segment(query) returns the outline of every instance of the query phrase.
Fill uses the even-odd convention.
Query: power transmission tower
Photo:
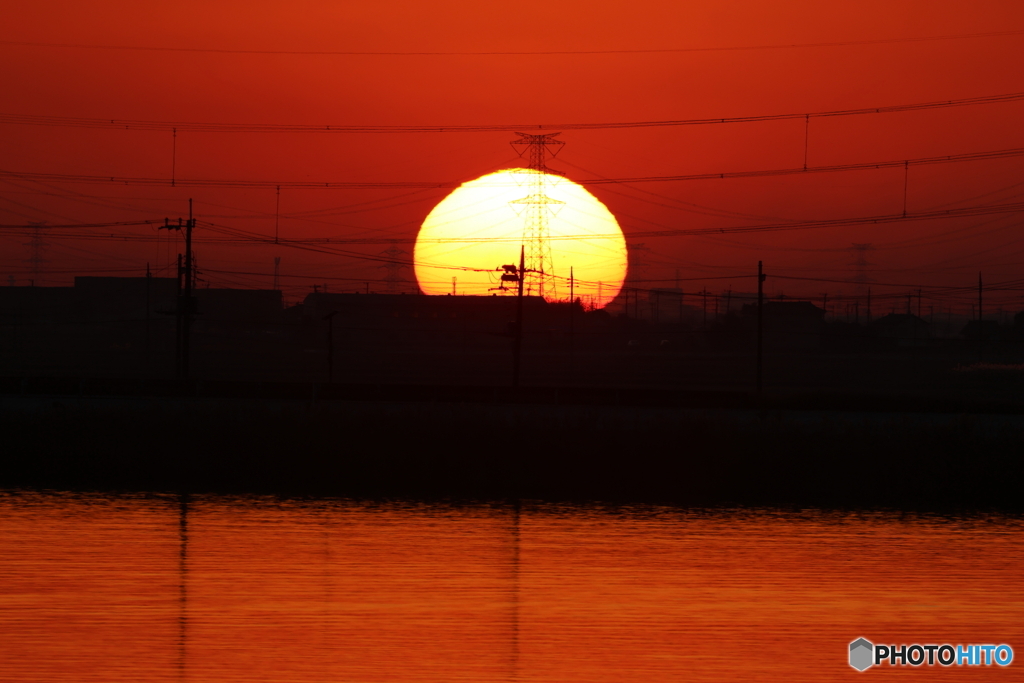
[[[626,292],[633,291],[635,300],[634,318],[638,319],[642,318],[639,303],[639,291],[644,288],[643,275],[644,268],[651,264],[643,260],[643,252],[650,253],[650,249],[645,246],[645,243],[634,243],[628,245],[628,264],[626,284]]]
[[[529,168],[532,173],[528,196],[509,203],[523,207],[519,213],[525,213],[525,225],[523,243],[525,251],[525,267],[530,280],[524,284],[528,294],[535,289],[538,296],[558,297],[549,237],[549,219],[564,202],[551,198],[546,194],[547,176],[551,171],[546,164],[546,155],[557,156],[565,142],[553,139],[561,133],[534,135],[516,132],[519,138],[510,143],[520,156],[529,155]]]
[[[853,243],[850,248],[856,255],[855,261],[850,264],[856,267],[857,273],[855,277],[855,281],[863,285],[871,281],[867,274],[867,268],[873,264],[867,261],[866,256],[868,251],[874,251],[875,247],[870,243]]]
[[[407,281],[402,275],[402,270],[409,267],[407,263],[403,263],[404,257],[408,257],[408,252],[399,248],[394,240],[387,249],[379,254],[389,259],[379,267],[387,269],[385,279],[387,293],[392,294],[396,294],[403,288]]]
[[[30,250],[30,256],[26,261],[31,267],[33,275],[32,283],[34,287],[39,282],[42,266],[48,261],[44,257],[44,251],[48,245],[42,234],[42,229],[45,224],[45,220],[38,222],[29,222],[32,227],[32,236],[28,242],[24,243]]]

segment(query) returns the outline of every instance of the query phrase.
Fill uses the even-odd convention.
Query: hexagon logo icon
[[[873,665],[873,644],[863,638],[859,638],[849,644],[849,665],[859,671],[863,671]]]

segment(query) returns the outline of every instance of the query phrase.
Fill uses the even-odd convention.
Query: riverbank
[[[854,411],[712,405],[706,408],[648,405],[568,405],[501,402],[286,399],[5,394],[0,399],[0,423],[5,443],[0,487],[70,490],[137,490],[465,500],[511,499],[664,503],[688,506],[734,505],[1012,511],[1024,508],[1020,494],[1024,478],[1024,416],[993,413]]]

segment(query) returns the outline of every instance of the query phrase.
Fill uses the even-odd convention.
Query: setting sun
[[[523,200],[531,195],[537,185],[535,171],[518,168],[489,174],[463,184],[435,206],[423,223],[415,245],[416,276],[421,290],[427,294],[449,294],[488,295],[498,290],[501,265],[518,263],[527,218]],[[620,290],[626,273],[627,255],[624,237],[614,216],[603,204],[582,186],[558,175],[544,174],[543,192],[552,208],[544,207],[550,253],[550,284],[543,294],[550,301],[568,299],[570,267],[576,279],[575,294],[587,304],[599,308],[611,301]]]

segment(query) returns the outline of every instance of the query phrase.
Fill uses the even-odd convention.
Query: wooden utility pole
[[[523,304],[525,272],[525,246],[521,246],[521,256],[519,264],[518,273],[517,311],[516,315],[513,368],[513,387],[518,389],[520,382],[521,352],[522,347],[523,325]]]
[[[189,198],[189,218],[184,223],[180,217],[177,224],[173,224],[165,217],[165,223],[160,229],[185,231],[185,255],[178,254],[176,322],[176,373],[180,379],[187,379],[189,372],[190,350],[190,335],[192,318],[196,308],[193,296],[193,286],[194,272],[193,268],[194,256],[192,250],[192,233],[196,222],[193,216],[193,200]]]
[[[182,310],[181,303],[183,288],[181,275],[182,273],[182,256],[179,252],[177,256],[177,266],[176,289],[175,300],[176,304],[175,315],[175,375],[180,377],[181,366],[180,362],[181,354],[182,326]]]
[[[570,378],[574,378],[574,314],[575,308],[574,285],[574,270],[572,266],[570,268],[570,292],[569,325],[569,342],[570,370]]]
[[[192,249],[192,233],[195,223],[193,216],[193,200],[189,198],[189,218],[186,224],[185,233],[184,294],[182,321],[182,338],[181,377],[184,379],[188,377],[190,360],[190,336],[192,317],[196,308],[193,296],[193,284],[194,274],[193,270],[194,256]]]

